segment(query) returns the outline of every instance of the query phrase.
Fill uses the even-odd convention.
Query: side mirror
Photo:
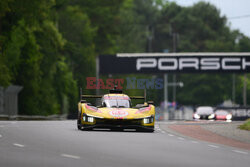
[[[155,102],[151,101],[146,102],[149,104],[147,105],[154,105],[154,103]]]

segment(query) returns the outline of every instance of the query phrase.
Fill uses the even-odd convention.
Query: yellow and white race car
[[[155,117],[155,108],[152,102],[144,102],[144,104],[139,104],[132,108],[131,103],[131,99],[146,99],[142,96],[133,96],[129,97],[128,95],[122,93],[122,91],[114,89],[109,91],[111,92],[102,96],[96,95],[81,95],[81,99],[78,105],[78,111],[77,128],[80,130],[91,130],[94,128],[108,128],[113,130],[130,129],[134,129],[142,131],[152,132],[154,131]],[[101,98],[101,106],[96,107],[87,102],[88,101],[84,100],[90,98]]]

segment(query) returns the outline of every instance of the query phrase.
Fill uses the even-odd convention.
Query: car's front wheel
[[[139,131],[144,132],[152,132],[150,133],[154,132],[154,127],[150,128],[145,128],[139,129]]]
[[[81,114],[79,114],[77,120],[77,126],[78,130],[82,130],[81,118],[80,117]]]
[[[82,126],[81,125],[77,125],[78,130],[81,130],[82,128]]]

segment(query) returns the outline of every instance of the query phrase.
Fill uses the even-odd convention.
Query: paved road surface
[[[174,135],[169,132],[161,130],[157,124],[155,133],[129,132],[92,131],[78,131],[76,128],[76,121],[0,121],[0,166],[3,167],[92,167],[207,167],[215,166],[218,167],[247,167],[250,163],[250,152],[245,150],[194,140],[187,138]]]

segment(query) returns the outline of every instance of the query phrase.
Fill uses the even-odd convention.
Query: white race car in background
[[[215,119],[218,120],[232,120],[232,115],[229,111],[223,110],[216,110],[215,113]]]
[[[197,108],[195,113],[193,114],[193,118],[196,119],[215,119],[215,115],[214,110],[212,107],[208,106],[202,106]]]

